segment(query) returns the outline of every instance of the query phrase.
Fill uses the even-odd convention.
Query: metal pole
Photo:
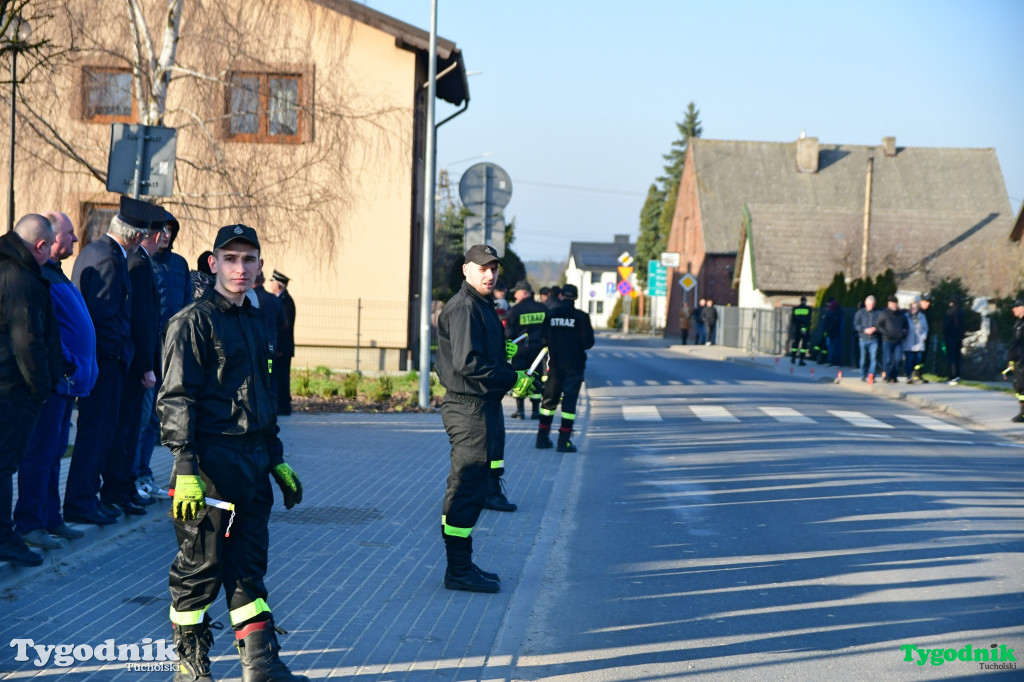
[[[13,231],[15,211],[14,199],[15,167],[15,131],[17,68],[16,63],[18,50],[12,47],[11,74],[11,105],[10,128],[9,171],[8,216],[7,232]]]
[[[138,126],[136,150],[136,161],[133,182],[133,198],[137,200],[140,198],[143,159],[145,147],[145,138],[147,126],[140,124]]]
[[[360,359],[361,337],[361,297],[357,299],[357,322],[356,345],[356,372],[360,373]]]
[[[419,386],[418,407],[425,410],[429,405],[430,393],[431,308],[432,294],[432,258],[434,231],[434,218],[433,207],[434,203],[435,145],[436,131],[434,122],[435,111],[437,61],[437,0],[431,0],[431,13],[428,58],[427,116],[425,130],[426,138],[424,180],[422,245],[421,256]]]

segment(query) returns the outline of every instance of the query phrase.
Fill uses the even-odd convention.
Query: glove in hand
[[[178,474],[175,479],[174,496],[172,506],[174,519],[181,521],[190,521],[195,519],[200,511],[205,507],[205,485],[200,477],[196,475],[184,475]]]
[[[273,468],[272,473],[282,493],[286,509],[290,509],[302,502],[303,490],[302,485],[295,471],[286,463],[282,463],[277,465]]]
[[[515,398],[524,398],[528,396],[532,393],[534,380],[532,376],[528,375],[524,369],[516,372],[518,378],[511,390],[511,395]]]
[[[518,348],[518,344],[508,339],[505,343],[505,347],[506,357],[509,361],[517,354]]]

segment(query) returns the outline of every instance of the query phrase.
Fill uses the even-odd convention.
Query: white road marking
[[[652,386],[657,386],[661,385],[659,381],[653,380],[645,380],[645,385]]]
[[[789,407],[763,406],[758,408],[767,415],[781,422],[796,423],[814,423],[814,420]]]
[[[844,420],[853,425],[864,428],[891,429],[895,427],[880,421],[861,412],[857,411],[829,410],[829,414]]]
[[[895,414],[894,416],[930,430],[937,431],[965,433],[970,433],[967,429],[951,424],[927,415],[911,414]]]
[[[628,380],[623,380],[622,384],[626,386],[636,386],[636,382],[635,381],[626,379]]]
[[[715,405],[694,405],[690,407],[696,417],[703,421],[728,422],[740,421],[724,407]]]
[[[656,406],[650,405],[625,405],[621,407],[623,418],[628,421],[662,421],[662,418]]]

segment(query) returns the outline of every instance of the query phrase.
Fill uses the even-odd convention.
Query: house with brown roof
[[[438,38],[436,55],[429,54],[429,33],[351,0],[224,0],[184,5],[162,125],[177,129],[177,161],[172,195],[155,199],[178,217],[182,229],[174,248],[194,266],[198,254],[209,248],[217,226],[242,222],[258,228],[266,271],[277,270],[290,276],[289,291],[298,304],[295,366],[354,367],[358,357],[363,370],[402,370],[416,339],[421,254],[428,60],[437,59],[437,98],[464,111],[470,99],[462,53],[450,39]],[[152,32],[134,36],[124,3],[67,0],[66,11],[37,24],[33,32],[64,51],[45,69],[18,62],[24,82],[19,86],[16,191],[17,215],[51,209],[66,212],[75,222],[82,245],[103,235],[120,196],[106,190],[105,179],[112,122],[137,123],[151,101],[133,85],[132,70],[139,50],[160,56],[168,3],[150,1],[139,3]],[[454,107],[442,104],[438,111],[441,119]]]
[[[874,276],[892,267],[901,289],[925,291],[945,277],[959,277],[973,294],[993,296],[1016,290],[1020,283],[1022,254],[1010,237],[1014,218],[994,149],[926,148],[896,147],[895,138],[886,137],[879,146],[823,145],[811,136],[789,143],[693,139],[690,144],[667,250],[681,253],[680,273],[669,272],[672,283],[687,270],[698,277],[700,291],[719,302],[750,307],[769,307],[796,302],[800,295],[812,295],[839,271],[850,277]],[[670,287],[670,320],[682,301],[680,287]]]

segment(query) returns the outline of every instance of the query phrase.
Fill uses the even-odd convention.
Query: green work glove
[[[173,515],[176,520],[183,521],[190,521],[195,519],[199,513],[205,506],[205,485],[200,477],[196,475],[176,475],[173,502]]]
[[[518,378],[511,390],[511,395],[515,398],[525,398],[533,392],[533,377],[527,374],[526,371],[521,370],[516,372]]]
[[[509,362],[515,356],[518,350],[518,344],[508,339],[505,343],[505,347],[506,357]]]
[[[273,468],[272,473],[282,493],[286,509],[290,509],[302,501],[303,489],[299,478],[294,470],[287,463],[282,463],[277,465]]]

